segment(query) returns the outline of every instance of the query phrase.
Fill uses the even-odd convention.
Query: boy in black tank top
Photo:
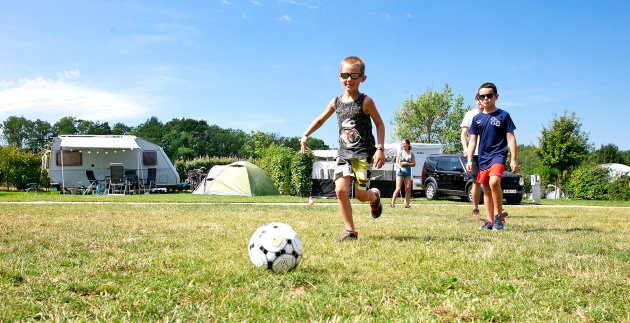
[[[359,85],[366,80],[365,71],[365,65],[362,58],[351,56],[342,60],[339,78],[344,90],[343,94],[332,99],[322,114],[315,119],[305,132],[301,140],[301,152],[305,153],[309,149],[306,143],[309,136],[323,125],[330,116],[336,112],[339,126],[339,145],[335,175],[336,194],[341,215],[344,221],[345,231],[336,241],[355,240],[359,237],[355,230],[350,199],[350,183],[355,179],[356,196],[359,201],[370,201],[372,218],[378,218],[382,212],[382,205],[380,201],[380,192],[377,188],[368,189],[370,172],[372,166],[379,168],[385,163],[384,150],[384,136],[385,130],[383,122],[373,100],[368,96],[359,92]],[[372,133],[372,121],[376,127],[377,137],[376,142]]]

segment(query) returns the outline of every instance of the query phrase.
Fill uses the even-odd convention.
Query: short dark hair
[[[477,92],[478,95],[479,90],[483,88],[489,88],[493,89],[493,93],[496,94],[498,94],[498,91],[496,85],[492,83],[488,82],[483,84],[479,87],[479,88]]]

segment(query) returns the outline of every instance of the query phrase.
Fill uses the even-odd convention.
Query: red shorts
[[[505,164],[493,164],[489,169],[481,170],[479,172],[477,178],[477,183],[484,184],[489,184],[489,179],[493,176],[497,176],[501,178],[505,168]]]

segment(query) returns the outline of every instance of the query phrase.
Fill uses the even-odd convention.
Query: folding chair
[[[99,183],[95,176],[93,171],[91,170],[86,170],[86,176],[88,179],[88,183],[89,183],[88,187],[84,190],[83,195],[85,195],[89,193],[90,192],[96,191],[98,184]]]
[[[110,175],[108,189],[109,187],[109,194],[116,195],[125,195],[127,192],[127,180],[125,179],[124,172],[123,163],[110,163]]]
[[[127,190],[131,193],[133,190],[133,193],[138,193],[139,189],[139,185],[138,176],[136,172],[136,170],[125,170],[124,172],[126,181],[127,179],[129,189]]]
[[[144,193],[151,192],[151,188],[156,188],[156,177],[157,169],[155,168],[148,168],[147,171],[147,177],[142,183]]]

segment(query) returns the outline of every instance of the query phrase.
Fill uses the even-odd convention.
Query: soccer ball
[[[273,222],[264,225],[257,229],[251,237],[249,241],[248,249],[250,259],[255,266],[259,268],[265,268],[277,272],[286,272],[295,268],[301,260],[303,249],[302,241],[297,233],[287,224],[277,222]]]

